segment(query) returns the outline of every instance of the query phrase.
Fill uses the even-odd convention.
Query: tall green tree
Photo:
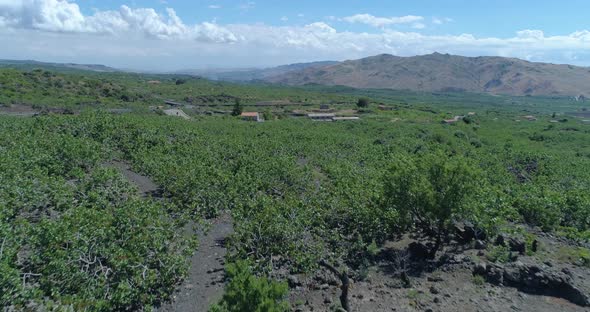
[[[477,170],[463,158],[458,156],[450,157],[440,152],[417,158],[401,157],[392,165],[385,181],[384,196],[384,204],[387,208],[396,210],[400,216],[400,224],[407,229],[414,227],[420,230],[434,240],[434,246],[430,252],[430,257],[433,258],[442,245],[444,237],[448,234],[452,224],[452,220],[460,217],[467,207],[468,200],[476,189]]]
[[[359,98],[357,102],[357,106],[360,108],[366,108],[368,107],[370,102],[368,98]]]
[[[234,106],[232,112],[232,116],[237,116],[241,115],[243,111],[243,107],[241,103],[241,99],[239,98],[235,98],[234,102]]]

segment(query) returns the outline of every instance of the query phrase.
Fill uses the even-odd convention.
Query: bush
[[[210,308],[210,312],[241,312],[245,311],[268,312],[288,311],[289,306],[285,299],[288,289],[287,284],[270,281],[264,278],[257,277],[253,274],[247,261],[239,261],[234,264],[228,264],[226,270],[227,275],[230,281],[226,287],[225,292],[221,301]]]
[[[397,211],[400,215],[400,223],[408,229],[414,226],[420,229],[426,234],[435,239],[435,245],[429,257],[434,257],[437,250],[441,247],[443,239],[450,229],[453,218],[460,218],[466,207],[468,196],[472,196],[477,186],[475,169],[468,164],[466,160],[460,157],[450,157],[438,152],[415,160],[408,157],[403,157],[392,166],[385,182],[384,198],[386,206]]]
[[[357,102],[357,106],[360,108],[367,108],[369,105],[369,99],[365,98],[359,98]]]
[[[234,107],[232,111],[232,116],[239,116],[242,114],[243,110],[243,106],[241,105],[241,101],[239,98],[235,98],[234,103]]]

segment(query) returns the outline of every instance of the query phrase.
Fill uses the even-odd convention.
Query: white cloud
[[[286,22],[290,19],[286,16],[282,16],[280,19],[281,21]]]
[[[238,6],[239,9],[245,11],[247,11],[251,9],[255,8],[256,4],[256,3],[252,1],[248,1],[248,2],[243,3]]]
[[[0,0],[0,58],[25,58],[72,62],[85,62],[102,63],[122,67],[195,67],[209,65],[230,67],[235,66],[257,66],[329,59],[333,60],[358,58],[381,53],[388,53],[403,56],[439,52],[474,56],[481,55],[498,55],[525,58],[536,61],[569,62],[590,66],[590,31],[584,30],[557,36],[549,36],[540,30],[521,30],[509,38],[479,37],[469,34],[432,36],[419,33],[424,18],[417,16],[383,18],[361,15],[346,18],[349,22],[370,24],[381,29],[371,33],[339,30],[326,22],[318,22],[300,26],[274,26],[263,24],[218,24],[213,21],[186,25],[171,8],[162,13],[150,8],[131,8],[123,5],[119,10],[96,11],[90,15],[84,15],[76,3],[64,0],[26,0],[22,1]],[[386,25],[407,24],[417,30],[407,32],[387,29]]]
[[[220,5],[212,5],[214,4],[210,5],[207,7],[210,9],[220,9],[223,7]]]
[[[417,29],[422,29],[426,28],[426,25],[422,23],[414,23],[412,26],[412,28]]]
[[[210,23],[203,23],[190,26],[183,23],[174,10],[170,8],[166,9],[166,15],[160,14],[151,8],[143,8],[133,9],[124,5],[117,11],[96,11],[93,15],[85,16],[81,13],[79,6],[75,3],[64,0],[26,0],[18,1],[0,0],[0,24],[7,28],[22,29],[30,29],[51,32],[108,34],[122,36],[128,33],[139,33],[149,37],[164,39],[188,39],[222,43],[237,41],[237,37],[226,29],[216,24]]]
[[[413,23],[421,21],[425,18],[424,17],[411,15],[398,17],[378,17],[368,14],[358,14],[356,15],[350,16],[342,18],[342,20],[351,23],[360,23],[369,25],[375,27],[382,27],[397,24],[402,24]]]
[[[447,18],[439,18],[435,17],[432,19],[432,23],[437,25],[441,25],[447,23],[448,23],[455,21],[451,18],[445,17]]]

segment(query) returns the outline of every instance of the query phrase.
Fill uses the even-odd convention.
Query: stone
[[[487,248],[486,243],[481,240],[476,240],[475,243],[475,249],[479,250],[483,250]]]
[[[549,270],[533,264],[525,264],[521,262],[516,262],[504,267],[492,264],[487,266],[486,275],[487,281],[493,284],[510,286],[522,290],[544,295],[562,298],[581,306],[586,307],[590,306],[590,297],[582,290],[575,285],[571,277],[563,272]],[[518,296],[524,296],[520,292]]]
[[[439,297],[435,297],[433,301],[434,303],[438,303],[437,304],[441,302],[441,299]]]
[[[494,243],[495,245],[500,246],[505,246],[506,244],[506,239],[504,235],[502,234],[498,234]]]
[[[435,294],[435,295],[440,293],[440,292],[435,286],[431,286],[430,288],[430,292],[433,294]]]
[[[456,235],[459,241],[463,243],[468,243],[475,239],[477,234],[475,228],[471,223],[467,222],[460,223],[460,222],[454,225]]]
[[[293,275],[289,275],[287,279],[288,283],[288,284],[291,288],[295,288],[302,285],[302,284],[297,277],[298,276]]]
[[[526,242],[521,239],[517,238],[510,238],[508,242],[509,246],[511,251],[519,252],[521,254],[525,254],[526,250]]]
[[[472,274],[485,276],[487,273],[487,267],[486,263],[482,262],[481,263],[477,263],[474,267],[473,272],[474,273]]]
[[[427,259],[430,253],[428,247],[422,243],[416,242],[411,242],[413,243],[409,244],[408,249],[411,258],[415,260],[423,260]]]

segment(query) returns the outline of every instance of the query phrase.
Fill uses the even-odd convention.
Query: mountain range
[[[403,57],[385,54],[354,60],[340,62],[330,61],[293,64],[266,68],[184,70],[168,73],[199,76],[209,79],[237,82],[259,82],[298,86],[313,84],[369,89],[387,89],[432,92],[466,92],[524,96],[574,96],[580,98],[590,98],[590,68],[563,64],[537,63],[514,58],[492,56],[470,57],[435,53],[421,56]],[[122,72],[125,71],[101,65],[64,63],[52,63],[28,61],[0,60],[0,67],[10,67],[26,70],[41,68],[49,70],[64,71]]]
[[[435,53],[427,55],[408,57],[401,57],[385,54],[323,66],[310,67],[266,78],[264,81],[289,85],[319,84],[324,85],[340,85],[358,88],[374,88],[437,92],[469,92],[499,94],[522,96],[527,95],[560,96],[590,96],[590,68],[570,65],[561,65],[545,63],[536,63],[514,58],[496,57],[467,57]]]
[[[180,70],[173,73],[178,74],[197,75],[208,79],[215,80],[231,81],[238,82],[263,80],[268,80],[275,77],[306,69],[317,68],[338,64],[338,62],[332,61],[321,61],[319,62],[301,63],[265,68],[224,69],[208,69],[186,70]]]
[[[64,63],[58,63],[42,62],[31,60],[0,60],[0,68],[16,68],[22,70],[30,70],[37,69],[54,70],[63,72],[72,71],[82,71],[105,72],[117,72],[122,71],[117,69],[103,65],[95,64],[86,64]]]

